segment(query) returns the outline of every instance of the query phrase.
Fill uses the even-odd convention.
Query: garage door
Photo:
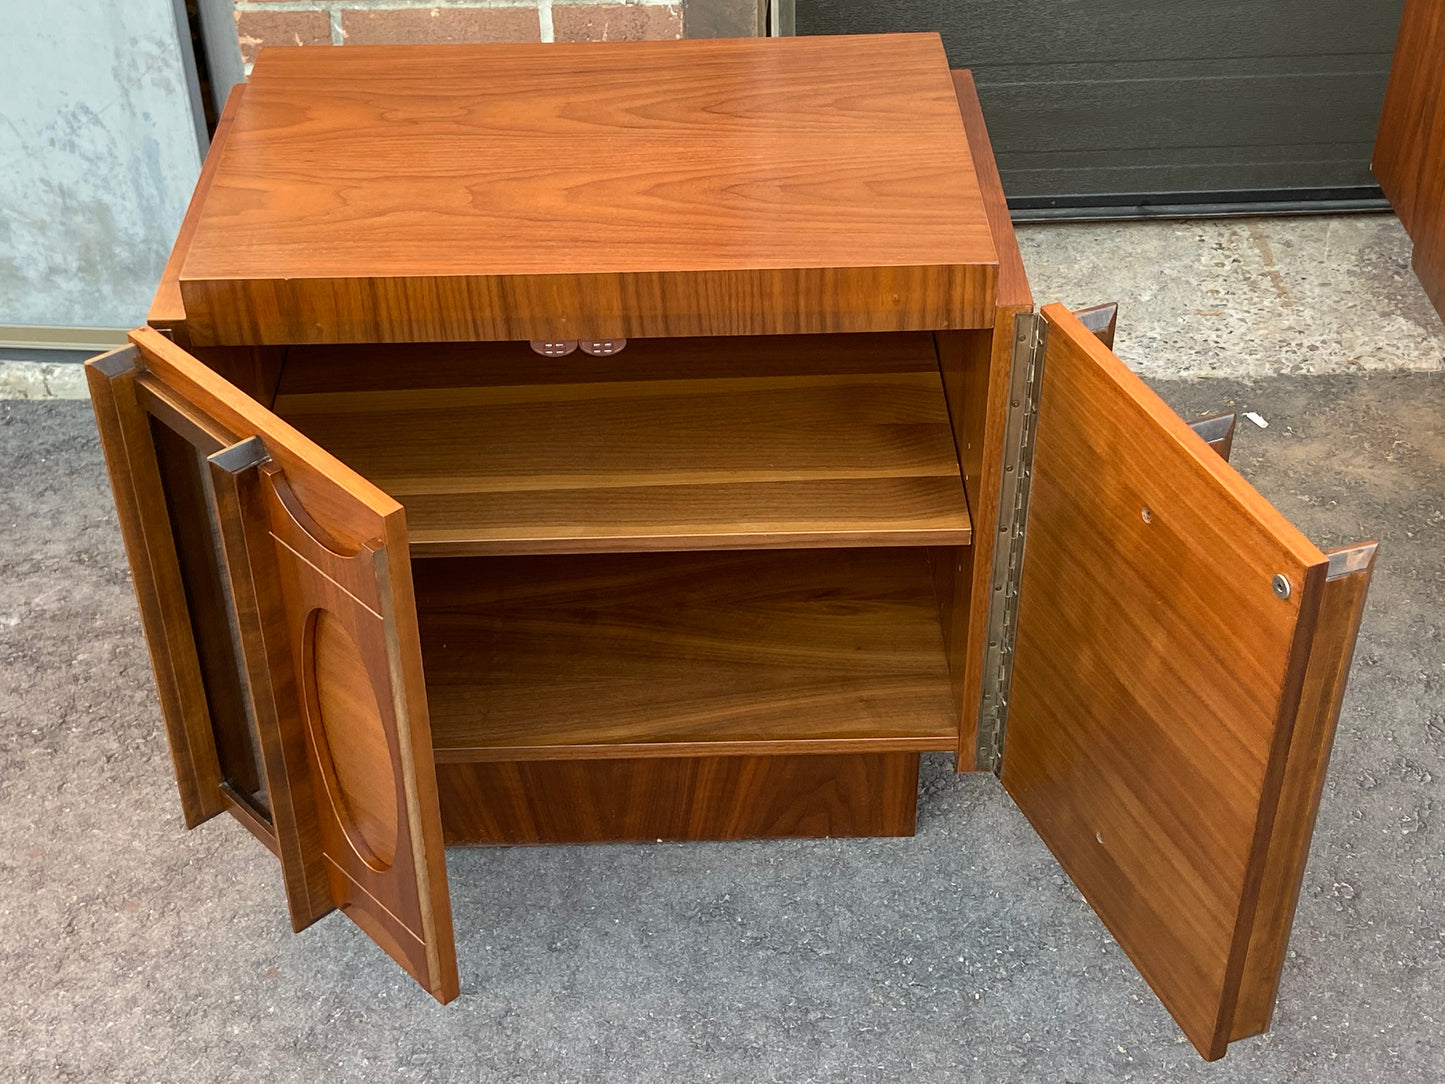
[[[1203,212],[1383,206],[1368,166],[1404,0],[800,0],[794,0],[797,34],[940,31],[953,66],[973,69],[1010,202],[1018,217],[1073,216],[1073,212],[1159,214],[1183,208]]]

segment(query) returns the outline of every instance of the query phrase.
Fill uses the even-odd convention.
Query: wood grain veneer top
[[[531,337],[531,333],[651,335],[924,329],[979,324],[992,304],[997,257],[940,39],[921,35],[666,42],[270,49],[260,55],[203,199],[179,278],[188,318],[207,342],[336,341]]]

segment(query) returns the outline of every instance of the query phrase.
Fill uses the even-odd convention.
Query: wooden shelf
[[[616,357],[543,359],[520,343],[439,347],[294,348],[288,353],[275,411],[404,504],[414,556],[968,544],[972,532],[932,340],[927,334],[760,339],[637,341]]]
[[[956,748],[959,715],[953,701],[927,550],[911,548],[698,554],[645,554],[414,562],[416,593],[436,760],[440,762],[771,753],[912,751]]]

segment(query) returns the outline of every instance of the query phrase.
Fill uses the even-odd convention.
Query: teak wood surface
[[[975,768],[977,725],[982,703],[984,653],[989,609],[995,600],[992,581],[998,531],[1003,449],[1009,411],[1009,388],[1015,317],[1032,311],[1034,304],[972,75],[967,71],[951,72],[957,105],[966,131],[999,264],[996,306],[988,332],[941,332],[937,334],[939,358],[970,508],[973,545],[952,551],[951,560],[941,560],[940,591],[952,590],[952,602],[944,617],[961,716],[957,763],[960,770]]]
[[[917,799],[918,753],[872,753],[660,758],[630,760],[445,763],[437,765],[443,824],[448,844],[554,844],[629,841],[906,836],[914,835]]]
[[[264,666],[271,680],[250,693],[274,698],[269,710],[257,713],[258,724],[281,720],[273,745],[295,749],[297,733],[304,733],[308,764],[286,763],[288,777],[309,772],[318,831],[310,831],[311,813],[296,805],[298,841],[318,840],[331,900],[441,1002],[456,997],[458,984],[428,715],[404,518],[400,505],[212,372],[154,329],[142,328],[130,334],[160,395],[172,395],[210,427],[259,446],[254,462],[231,468],[224,458],[215,465],[238,475],[232,506],[244,527],[225,534],[227,568],[249,578],[236,617],[251,622],[242,635],[243,650],[264,650],[264,659],[246,659],[248,676]],[[293,918],[326,908],[293,899]],[[303,878],[288,876],[288,890],[304,879],[309,893],[315,882],[309,871]]]
[[[268,799],[245,708],[244,679],[236,665],[237,648],[228,611],[229,586],[225,571],[215,557],[219,529],[207,485],[203,456],[220,447],[206,435],[176,423],[151,403],[150,389],[140,381],[138,399],[147,409],[150,435],[167,508],[167,523],[147,525],[153,530],[169,528],[177,558],[210,717],[210,729],[222,777],[266,818]]]
[[[1260,1028],[1261,1006],[1271,1004],[1338,703],[1337,695],[1353,644],[1359,596],[1336,595],[1327,581],[1328,561],[1062,306],[1046,307],[1047,336],[1003,773],[1005,786],[1202,1055],[1217,1059],[1231,1039]],[[1271,586],[1276,575],[1288,580],[1288,598]]]
[[[884,331],[992,326],[998,261],[938,35],[564,44],[267,49],[261,52],[206,189],[178,278],[191,340],[195,344],[538,339]]]
[[[439,348],[331,347],[312,357],[299,347],[289,352],[275,409],[281,416],[406,506],[412,553],[417,556],[670,550],[966,544],[970,537],[968,510],[932,341],[920,334],[633,341],[623,353],[600,362],[583,354],[545,360],[523,344],[472,344]]]
[[[1337,723],[1374,565],[1377,545],[1373,542],[1328,553],[1330,563],[1284,771],[1275,826],[1268,845],[1257,912],[1242,975],[1240,996],[1235,1011],[1231,1040],[1262,1033],[1269,1028],[1333,744]]]
[[[908,751],[951,748],[957,737],[957,712],[950,689],[926,549],[915,548],[691,554],[568,556],[418,562],[414,573],[436,756],[439,762],[656,756]]]
[[[185,308],[180,286],[180,271],[201,216],[202,209],[220,162],[221,153],[247,87],[244,82],[235,85],[230,92],[214,131],[193,193],[147,315],[147,325],[166,332],[183,345],[188,343],[185,330]]]
[[[1414,243],[1412,266],[1439,313],[1445,318],[1445,6],[1437,0],[1406,0],[1372,162],[1372,170]]]

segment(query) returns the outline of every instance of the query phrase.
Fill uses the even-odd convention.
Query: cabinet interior
[[[274,411],[405,505],[412,552],[419,556],[656,550],[966,544],[971,538],[969,515],[931,334],[633,341],[623,353],[600,360],[579,352],[563,358],[541,358],[524,343],[290,348],[282,371]]]
[[[973,538],[967,497],[932,333],[635,340],[614,356],[541,357],[524,343],[384,344],[287,347],[279,360],[272,407],[276,413],[402,503],[406,511],[436,757],[439,762],[687,755],[725,747],[730,752],[874,752],[955,748],[959,735],[958,672],[949,624],[956,605],[954,569]]]

